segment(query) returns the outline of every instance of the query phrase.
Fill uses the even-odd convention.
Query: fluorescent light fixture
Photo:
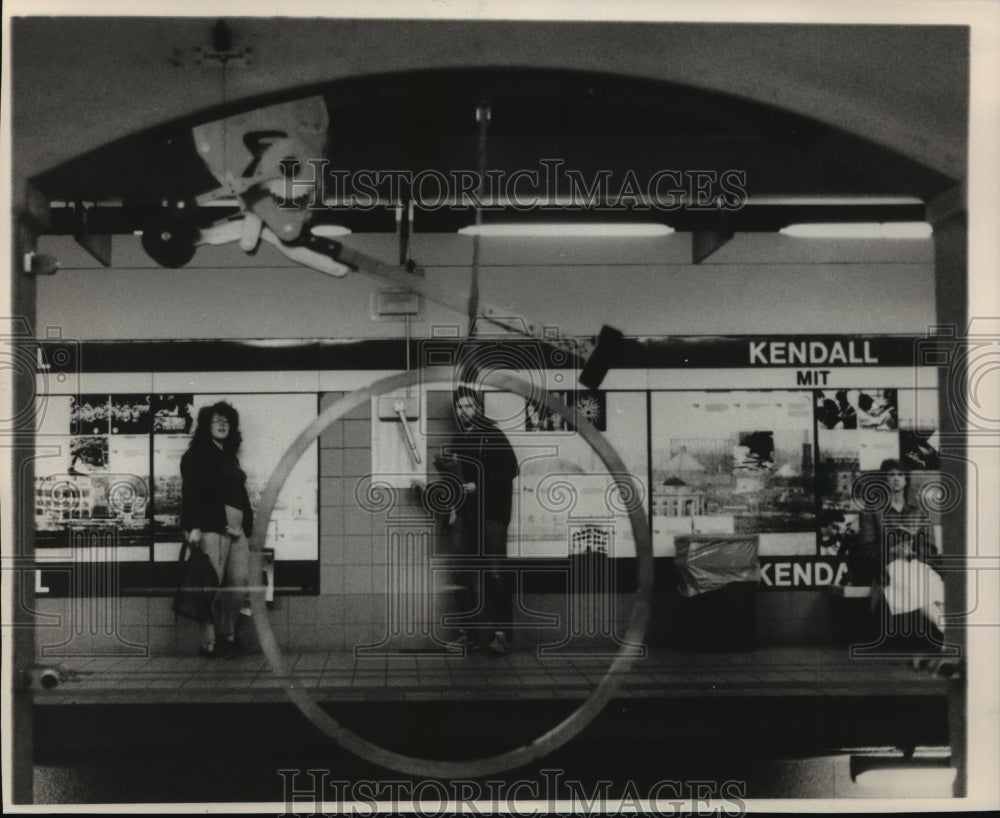
[[[950,797],[957,770],[953,767],[949,748],[921,747],[914,750],[910,756],[900,755],[896,752],[865,755],[852,755],[849,760],[850,777],[857,787],[855,794],[871,793],[883,796],[906,797]]]
[[[783,228],[778,232],[783,235],[799,238],[881,239],[926,239],[932,236],[932,226],[924,222],[887,222],[885,223],[830,223],[794,224]]]
[[[797,196],[759,195],[748,197],[745,204],[749,206],[865,206],[918,206],[924,204],[923,200],[915,197],[907,196],[838,196],[834,195],[816,196]]]
[[[598,238],[621,237],[652,237],[672,234],[674,229],[665,225],[653,223],[512,223],[469,226],[459,229],[458,233],[464,235],[498,237],[591,237]]]
[[[350,235],[352,231],[348,228],[340,225],[328,224],[319,224],[311,226],[310,231],[313,235],[321,237],[332,237],[337,236]]]
[[[855,781],[860,795],[862,789],[887,797],[950,797],[954,794],[952,790],[957,770],[951,767],[943,768],[915,768],[875,769],[858,774]]]

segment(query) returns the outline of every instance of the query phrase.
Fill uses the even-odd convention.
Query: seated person
[[[908,473],[897,459],[884,460],[880,467],[879,479],[885,481],[886,493],[873,491],[872,495],[887,500],[882,506],[861,514],[858,549],[865,570],[871,572],[881,592],[880,605],[886,640],[897,648],[915,651],[938,650],[942,645],[942,625],[938,617],[943,611],[943,584],[935,568],[937,552],[932,539],[931,522],[926,512],[909,502],[907,495],[909,484]]]

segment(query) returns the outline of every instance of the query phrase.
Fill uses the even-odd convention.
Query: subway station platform
[[[537,656],[533,651],[514,651],[502,657],[483,650],[462,656],[414,655],[357,657],[343,652],[306,652],[285,654],[289,674],[275,673],[261,652],[232,658],[209,658],[194,656],[116,657],[50,659],[43,664],[62,665],[64,678],[55,688],[35,690],[36,705],[277,702],[286,700],[285,688],[294,682],[308,689],[318,701],[423,701],[580,699],[587,697],[608,671],[612,657]],[[852,658],[847,647],[765,648],[739,653],[705,653],[651,650],[620,675],[616,696],[624,698],[879,696],[945,696],[949,681],[941,675],[917,668],[902,656]]]
[[[323,734],[290,700],[284,690],[295,678],[340,725],[386,749],[427,759],[477,759],[525,745],[572,714],[603,677],[611,659],[540,657],[525,647],[506,656],[478,653],[452,658],[421,656],[359,658],[340,652],[307,652],[285,655],[294,676],[275,674],[260,653],[233,659],[169,656],[64,660],[69,678],[52,689],[35,689],[34,728],[35,791],[39,803],[174,802],[282,802],[286,795],[279,770],[322,770],[340,781],[418,779],[358,758]],[[633,662],[612,699],[573,741],[532,763],[496,776],[500,781],[543,781],[553,768],[591,791],[598,782],[610,782],[610,796],[634,785],[643,793],[660,781],[736,781],[748,798],[863,796],[849,773],[849,761],[857,752],[903,753],[930,747],[946,754],[949,741],[949,688],[960,683],[912,666],[905,658],[851,659],[847,648],[794,647],[717,654],[656,650]]]

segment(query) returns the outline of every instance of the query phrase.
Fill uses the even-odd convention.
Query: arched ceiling
[[[688,87],[611,75],[532,69],[465,69],[383,74],[335,82],[320,88],[330,122],[325,154],[331,159],[323,192],[328,198],[363,193],[363,184],[389,202],[398,201],[391,182],[362,181],[363,174],[402,170],[412,179],[433,170],[440,182],[428,177],[414,190],[417,201],[431,199],[447,188],[453,192],[460,174],[477,173],[481,160],[499,180],[483,189],[483,199],[513,195],[524,202],[535,196],[576,196],[603,180],[602,192],[614,211],[624,211],[632,191],[661,193],[700,185],[695,173],[718,179],[735,169],[739,187],[754,200],[787,197],[859,197],[892,195],[928,200],[951,183],[947,176],[835,128],[761,104]],[[51,200],[124,201],[126,207],[94,210],[92,228],[114,233],[132,233],[165,196],[189,197],[218,187],[199,157],[188,119],[128,136],[36,176],[33,183]],[[316,213],[315,219],[346,225],[356,232],[394,232],[395,216],[392,206]],[[414,221],[417,232],[449,232],[471,223],[473,211],[421,206]],[[744,208],[728,217],[738,230],[776,230],[792,218],[791,208]],[[648,217],[667,221],[677,229],[697,229],[716,225],[719,213],[713,208],[658,209]],[[486,99],[491,112],[483,158],[478,153],[476,109]],[[536,221],[567,214],[507,207],[505,217]],[[73,232],[71,213],[57,212],[55,228]],[[594,209],[591,213],[572,213],[573,219],[607,219],[607,210]],[[629,220],[644,219],[642,207],[628,211]],[[902,217],[882,208],[878,220]],[[912,217],[922,218],[920,207],[911,205]],[[672,177],[655,184],[651,181],[666,172]],[[719,184],[705,183],[705,189],[720,190]],[[205,218],[221,215],[215,207]]]
[[[391,89],[391,76],[408,72],[516,68],[634,78],[743,100],[813,121],[887,149],[944,177],[961,181],[965,172],[968,110],[968,31],[961,27],[927,27],[474,21],[326,20],[278,18],[230,19],[233,49],[249,49],[247,65],[219,66],[195,60],[196,48],[210,49],[212,20],[184,18],[37,18],[19,18],[12,22],[13,144],[17,171],[28,178],[118,138],[185,117],[208,118],[221,105],[241,106],[295,89],[311,89],[354,78],[383,76]],[[414,137],[406,121],[389,125],[400,140]],[[353,123],[336,122],[333,132],[349,133]]]

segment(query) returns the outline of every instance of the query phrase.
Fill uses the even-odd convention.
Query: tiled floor
[[[120,657],[48,660],[43,665],[64,665],[64,680],[54,688],[42,689],[35,679],[36,704],[131,704],[284,701],[288,686],[301,685],[321,701],[548,699],[586,698],[607,673],[611,658],[538,656],[529,652],[515,652],[505,657],[477,653],[462,657],[419,655],[356,658],[351,654],[328,652],[286,653],[287,673],[274,672],[261,654],[231,659],[211,659],[192,656]],[[675,651],[653,651],[635,661],[627,671],[613,674],[619,697],[689,698],[723,696],[779,697],[798,696],[945,695],[947,680],[913,668],[902,658],[852,659],[845,648],[796,648],[766,648],[747,653],[705,654]]]

